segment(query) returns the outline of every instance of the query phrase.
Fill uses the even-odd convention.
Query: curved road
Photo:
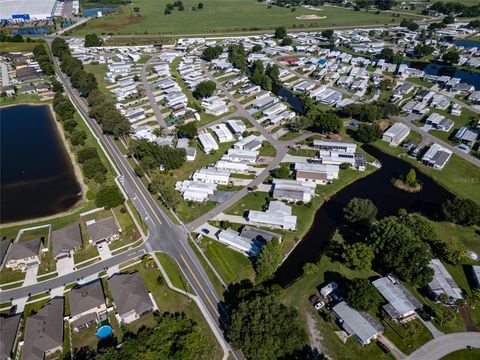
[[[438,360],[451,353],[456,351],[466,349],[468,345],[476,348],[480,348],[480,332],[463,332],[461,333],[453,333],[440,336],[423,345],[423,346],[405,358],[405,360]]]

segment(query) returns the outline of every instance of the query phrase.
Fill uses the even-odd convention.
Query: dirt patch
[[[325,19],[326,17],[327,16],[310,15],[302,15],[295,18],[298,20],[314,20]]]
[[[112,32],[115,31],[120,30],[126,27],[131,25],[135,25],[141,23],[144,19],[143,17],[139,16],[119,15],[115,14],[111,15],[102,18],[102,23],[95,24],[95,28],[99,30],[104,30]]]
[[[319,330],[318,329],[316,321],[313,314],[311,312],[307,311],[305,313],[307,322],[309,342],[312,349],[318,351],[318,353],[324,353],[324,349],[321,342],[323,338]]]
[[[478,329],[473,320],[471,317],[471,315],[469,309],[465,307],[463,307],[460,309],[460,313],[462,317],[467,330],[468,331],[474,332],[478,331]]]

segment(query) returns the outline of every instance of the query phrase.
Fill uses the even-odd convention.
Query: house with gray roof
[[[415,319],[415,311],[421,308],[422,304],[401,284],[398,281],[393,275],[388,275],[390,276],[380,278],[372,282],[372,283],[379,291],[388,302],[389,303],[383,306],[383,307],[386,312],[391,318],[399,323],[404,323],[409,321]]]
[[[345,332],[350,336],[352,336],[363,345],[369,344],[372,340],[376,339],[383,330],[377,322],[366,314],[363,314],[350,307],[345,301],[343,301],[333,307],[332,310],[337,320],[341,325]]]
[[[77,223],[70,226],[60,229],[56,230],[52,232],[53,252],[54,258],[58,260],[65,257],[71,257],[74,251],[80,249],[82,246],[82,238],[81,234],[80,225]]]
[[[25,328],[24,344],[22,354],[22,360],[42,360],[52,355],[57,352],[61,352],[63,348],[64,324],[63,318],[64,314],[64,298],[56,297],[48,303],[35,314],[27,318]]]
[[[18,270],[25,271],[29,265],[39,264],[41,260],[41,256],[40,255],[42,247],[42,238],[36,238],[31,240],[19,241],[12,244],[10,249],[8,252],[5,266],[14,270]]]
[[[447,297],[446,304],[454,304],[458,300],[463,300],[464,296],[463,292],[453,278],[439,259],[432,259],[429,263],[429,267],[433,269],[434,273],[433,278],[427,285],[430,291],[436,300],[444,293]]]
[[[0,360],[9,360],[14,358],[13,353],[16,338],[21,317],[21,314],[17,314],[15,315],[6,317],[0,316],[0,330],[1,334],[0,339]]]
[[[277,238],[281,243],[282,239],[282,235],[262,229],[246,225],[242,229],[240,235],[245,238],[250,239],[260,244],[264,244],[269,241],[270,241],[274,238]]]
[[[73,324],[74,331],[78,331],[97,323],[106,318],[107,308],[101,280],[97,280],[82,286],[78,286],[72,289],[69,294],[70,310],[70,317],[69,322]]]
[[[130,274],[116,274],[108,279],[109,286],[112,296],[115,309],[121,323],[128,324],[138,319],[149,312],[154,310],[155,306],[145,285],[139,273],[135,272]]]
[[[121,230],[114,217],[113,216],[97,221],[93,220],[86,222],[87,231],[89,238],[89,243],[94,244],[105,242],[109,243],[119,238]]]

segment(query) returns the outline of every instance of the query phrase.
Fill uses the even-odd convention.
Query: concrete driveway
[[[99,255],[102,261],[105,260],[106,260],[112,257],[108,244],[106,242],[100,243],[102,244],[97,245],[97,250],[98,248]]]
[[[74,258],[72,257],[64,257],[66,258],[59,259],[57,262],[57,271],[59,275],[63,275],[68,274],[72,272],[74,272]]]
[[[37,264],[35,265],[29,265],[27,269],[25,279],[22,286],[30,285],[33,284],[37,283],[37,275],[39,267],[39,265]]]

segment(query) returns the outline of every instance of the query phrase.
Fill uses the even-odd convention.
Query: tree
[[[176,211],[177,206],[180,204],[181,200],[179,193],[171,186],[165,178],[165,175],[158,169],[152,170],[151,179],[151,191],[155,193],[160,193],[160,198],[166,205]]]
[[[177,133],[179,137],[192,139],[196,137],[198,134],[198,132],[196,124],[193,121],[188,123],[181,125],[177,127]]]
[[[357,139],[361,142],[365,143],[369,143],[381,138],[382,134],[382,131],[379,126],[376,123],[371,125],[365,124],[360,124],[357,131],[355,135]]]
[[[201,99],[206,98],[212,96],[216,89],[216,83],[210,80],[200,82],[197,86],[193,94],[197,99]]]
[[[82,168],[84,174],[88,179],[92,179],[97,173],[105,173],[108,171],[107,170],[99,158],[92,158],[87,160],[83,163]]]
[[[287,179],[290,177],[290,173],[288,165],[284,163],[281,164],[281,165],[274,170],[273,174],[275,178],[282,179]]]
[[[197,6],[197,8],[201,10],[202,9],[204,8],[204,4],[201,2],[199,2]]]
[[[331,40],[333,38],[334,32],[333,30],[325,30],[321,32],[322,37],[324,37],[328,39],[329,40]]]
[[[450,222],[458,224],[467,226],[476,225],[480,224],[480,207],[477,203],[470,199],[462,199],[457,197],[453,199],[448,200],[443,204],[442,209],[445,219]]]
[[[418,44],[414,49],[414,56],[418,58],[422,58],[422,57],[431,55],[434,51],[435,50],[432,46],[428,45],[426,45]]]
[[[262,51],[262,46],[258,44],[255,44],[252,48],[252,52],[257,53]]]
[[[417,184],[417,179],[415,170],[412,167],[407,174],[405,178],[405,181],[409,187],[415,187]]]
[[[343,209],[343,216],[345,221],[350,224],[358,228],[363,229],[368,228],[372,225],[376,218],[377,214],[377,208],[371,200],[367,199],[357,198],[352,198],[349,202]]]
[[[319,267],[317,264],[313,263],[305,263],[303,267],[303,275],[306,276],[314,274],[318,272],[319,271]]]
[[[274,238],[263,246],[255,260],[255,269],[257,276],[261,281],[266,280],[272,277],[277,269],[280,265],[282,261],[283,256],[279,240]]]
[[[104,185],[100,187],[95,196],[95,203],[97,207],[104,207],[108,209],[123,204],[124,199],[121,193],[115,185]]]
[[[346,299],[350,306],[359,311],[365,311],[370,310],[376,307],[382,301],[382,297],[376,288],[368,279],[360,278],[348,280],[345,286],[345,295]]]
[[[247,359],[268,360],[282,358],[286,358],[295,351],[303,348],[307,340],[303,327],[299,323],[298,314],[295,308],[285,306],[279,299],[278,295],[274,293],[264,295],[254,294],[240,300],[238,304],[233,309],[231,313],[231,319],[227,335],[235,347],[240,349]]]
[[[442,55],[442,60],[447,63],[450,64],[456,64],[459,62],[460,58],[460,54],[455,50],[450,50],[448,51]]]
[[[91,33],[93,34],[89,34],[85,35],[85,47],[96,47],[104,45],[103,44],[103,40],[95,33]]]
[[[342,258],[345,262],[347,266],[353,269],[363,271],[371,269],[371,264],[375,256],[373,251],[371,247],[366,244],[358,242],[359,243],[350,244],[345,246]]]
[[[280,45],[283,46],[288,46],[293,44],[293,39],[289,37],[284,37],[282,40]]]
[[[409,30],[412,31],[416,31],[419,27],[419,25],[413,21],[409,19],[402,19],[400,26],[405,27]]]
[[[282,39],[286,37],[287,35],[287,33],[285,27],[281,26],[275,29],[275,33],[274,37],[277,39]]]
[[[77,151],[77,158],[79,162],[79,163],[83,163],[89,159],[96,158],[100,157],[99,156],[96,148],[94,147],[85,147]]]
[[[205,48],[202,54],[202,56],[205,60],[210,61],[219,57],[223,50],[223,48],[219,46],[212,46]]]

